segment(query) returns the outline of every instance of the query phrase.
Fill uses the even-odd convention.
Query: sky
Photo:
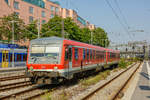
[[[80,16],[91,23],[96,25],[96,27],[100,27],[104,29],[108,34],[109,39],[110,39],[112,44],[120,44],[127,43],[129,40],[130,42],[137,41],[141,41],[145,40],[149,42],[150,42],[150,0],[58,0],[56,0],[60,2],[61,6],[62,7],[70,9],[74,9],[78,14]],[[140,30],[144,31],[145,32],[140,32]],[[109,2],[109,4],[106,2],[107,1]],[[113,8],[114,12],[112,10]],[[121,9],[121,13],[120,11]]]

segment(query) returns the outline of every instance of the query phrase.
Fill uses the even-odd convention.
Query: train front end
[[[63,40],[62,40],[59,38],[52,37],[50,38],[46,38],[36,39],[31,41],[30,44],[28,51],[27,66],[26,75],[30,78],[31,82],[41,84],[55,84],[63,80],[64,78],[63,65],[61,59],[62,56]]]

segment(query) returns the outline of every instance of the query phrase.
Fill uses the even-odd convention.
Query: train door
[[[103,55],[104,53],[104,63],[106,63],[106,55],[107,57],[106,53],[108,52],[104,51]]]
[[[69,47],[69,51],[68,49],[69,55],[69,70],[73,69],[72,68],[72,47]]]
[[[7,50],[3,50],[2,53],[2,68],[4,68],[8,67],[9,62],[7,61],[9,60],[8,55],[9,52]]]

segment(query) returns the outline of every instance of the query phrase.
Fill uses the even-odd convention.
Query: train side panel
[[[118,59],[117,61],[116,54],[117,52],[112,50],[88,44],[65,39],[61,38],[53,37],[49,37],[51,38],[36,39],[31,41],[33,42],[30,44],[30,48],[28,51],[27,71],[27,73],[29,73],[32,80],[43,80],[41,79],[45,78],[46,82],[48,80],[47,77],[48,77],[53,80],[63,78],[68,79],[72,78],[74,74],[82,73],[82,72],[94,69],[101,69],[102,67],[103,66],[107,64],[113,64],[117,63]],[[54,46],[55,43],[58,43],[60,47],[59,58],[56,59],[59,60],[59,63],[48,63],[53,60],[54,60],[55,57],[52,59],[52,55],[47,55],[48,52],[43,52],[41,53],[47,56],[37,57],[32,56],[28,55],[31,53],[31,46],[36,45],[46,48],[50,45]],[[43,59],[47,59],[47,57],[51,57],[47,60],[42,60]],[[43,63],[39,61],[43,61],[45,63]],[[37,60],[40,59],[42,59],[41,60]],[[54,50],[49,50],[52,51]]]

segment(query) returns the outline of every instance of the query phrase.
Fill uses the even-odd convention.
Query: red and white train
[[[116,64],[119,62],[120,56],[120,52],[115,50],[108,49],[97,46],[92,45],[75,41],[57,37],[49,37],[47,38],[43,38],[32,40],[30,43],[29,50],[28,48],[27,66],[26,75],[31,78],[31,81],[34,82],[50,84],[51,83],[55,83],[63,79],[71,79],[76,74],[84,72],[85,73],[90,70],[100,69],[104,67],[105,65]]]

